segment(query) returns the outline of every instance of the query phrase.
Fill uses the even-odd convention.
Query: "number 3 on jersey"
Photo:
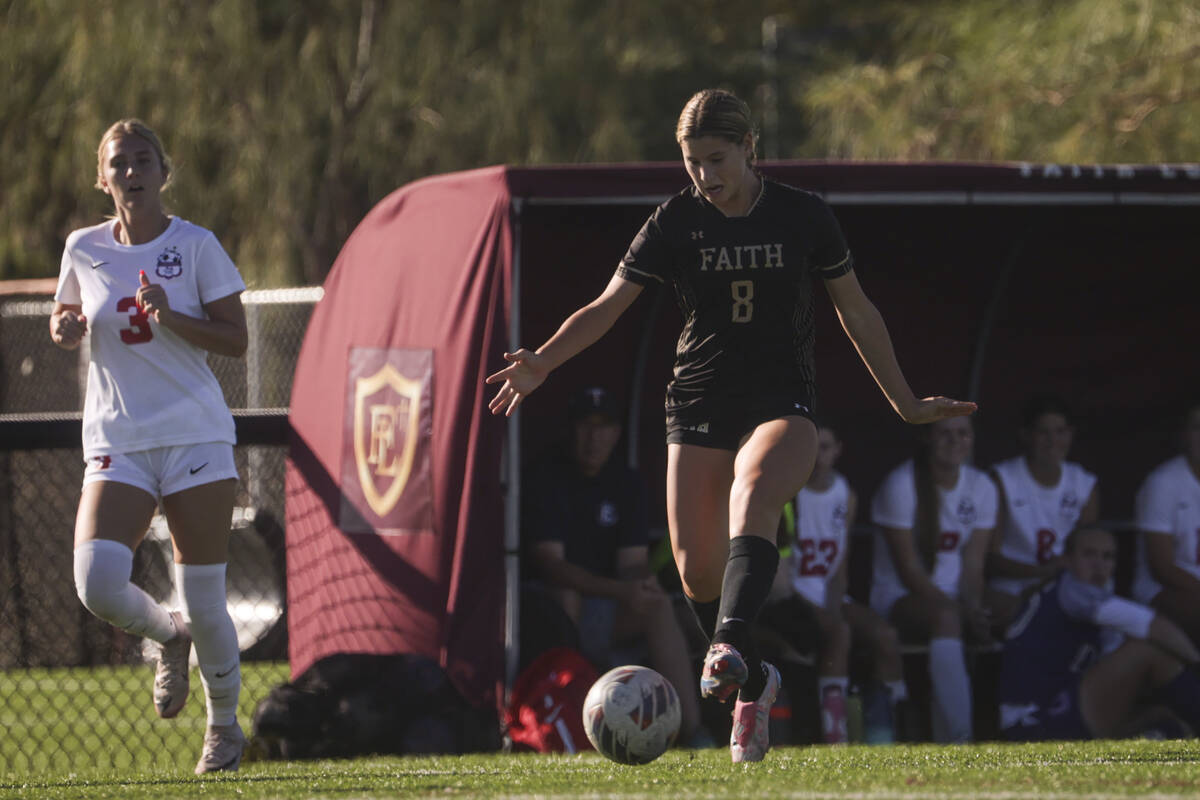
[[[117,304],[117,312],[134,311],[129,314],[129,327],[120,329],[120,337],[123,342],[131,345],[150,341],[153,337],[149,318],[137,305],[135,297],[126,297],[120,299]]]
[[[732,321],[736,323],[747,323],[751,321],[753,310],[754,285],[752,280],[737,280],[730,283],[733,301],[732,312]]]

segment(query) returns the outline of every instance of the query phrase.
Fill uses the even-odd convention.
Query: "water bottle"
[[[863,717],[864,741],[868,744],[892,744],[895,740],[894,723],[892,717],[890,694],[886,686],[873,682],[863,694]]]
[[[846,701],[846,707],[848,742],[853,743],[859,743],[863,741],[863,706],[861,688],[856,684],[851,684]]]

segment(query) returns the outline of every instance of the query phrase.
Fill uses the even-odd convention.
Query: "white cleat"
[[[235,723],[228,726],[209,726],[206,732],[203,751],[194,771],[198,775],[219,771],[236,771],[239,767],[247,741],[239,725]]]
[[[171,614],[178,632],[176,636],[167,642],[159,645],[159,655],[153,687],[153,700],[156,711],[161,718],[174,718],[185,705],[189,692],[189,660],[192,643],[192,638],[180,612],[174,610]]]

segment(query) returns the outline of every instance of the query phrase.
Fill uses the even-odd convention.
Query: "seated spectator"
[[[612,456],[622,431],[615,402],[605,389],[588,388],[571,399],[569,410],[571,436],[566,449],[534,470],[522,488],[526,501],[524,523],[533,570],[579,628],[582,651],[602,673],[614,666],[614,649],[640,643],[649,649],[649,663],[676,687],[683,713],[679,742],[704,740],[699,727],[699,689],[671,598],[650,574],[644,488],[639,476]]]
[[[1116,540],[1108,530],[1082,527],[1068,535],[1063,558],[1064,568],[1056,578],[1031,595],[1008,632],[1003,655],[999,687],[1001,732],[1009,739],[1022,741],[1129,737],[1170,722],[1156,706],[1166,706],[1194,729],[1200,729],[1200,679],[1194,669],[1200,654],[1183,631],[1148,607],[1113,595],[1110,589],[1116,557]],[[1109,653],[1105,637],[1130,637]]]
[[[1032,399],[1024,408],[1019,437],[1024,454],[995,464],[990,471],[999,489],[997,533],[987,558],[987,573],[990,577],[986,599],[993,615],[993,624],[1002,629],[1013,619],[1025,594],[1035,591],[1038,585],[1059,572],[1065,537],[1075,526],[1095,523],[1099,517],[1099,495],[1096,477],[1078,464],[1067,461],[1075,430],[1071,413],[1063,400],[1052,396],[1040,396]]]
[[[852,600],[847,594],[850,530],[857,511],[857,496],[844,477],[833,468],[843,449],[834,429],[822,424],[819,428],[815,465],[809,481],[794,499],[794,531],[790,531],[790,555],[780,564],[772,597],[759,620],[764,626],[783,636],[791,646],[801,650],[815,649],[819,653],[817,697],[821,707],[822,739],[829,744],[847,742],[846,698],[849,685],[849,657],[852,642],[865,642],[872,650],[876,678],[886,687],[893,705],[907,698],[907,687],[903,679],[898,637],[894,629],[874,612]],[[819,645],[813,649],[814,634],[819,637]]]
[[[1182,441],[1183,453],[1157,467],[1145,479],[1136,497],[1136,525],[1139,531],[1138,549],[1132,592],[1134,599],[1151,606],[1183,628],[1195,643],[1200,643],[1200,402],[1190,406],[1183,420]]]
[[[997,495],[994,483],[981,471],[969,465],[974,439],[971,419],[960,417],[938,421],[922,428],[918,455],[894,469],[886,478],[872,500],[872,520],[877,526],[870,602],[875,611],[896,626],[903,638],[928,640],[933,707],[932,719],[934,739],[943,742],[964,742],[972,739],[972,695],[963,649],[963,629],[980,641],[990,641],[989,613],[982,603],[984,562],[995,523]]]

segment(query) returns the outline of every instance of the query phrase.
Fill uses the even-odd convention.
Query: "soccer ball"
[[[681,711],[677,692],[670,682],[653,669],[639,666],[621,666],[608,671],[596,681],[587,694],[583,707],[583,723],[586,734],[596,750],[616,762],[634,765],[649,763],[658,757],[675,742],[680,727]]]

